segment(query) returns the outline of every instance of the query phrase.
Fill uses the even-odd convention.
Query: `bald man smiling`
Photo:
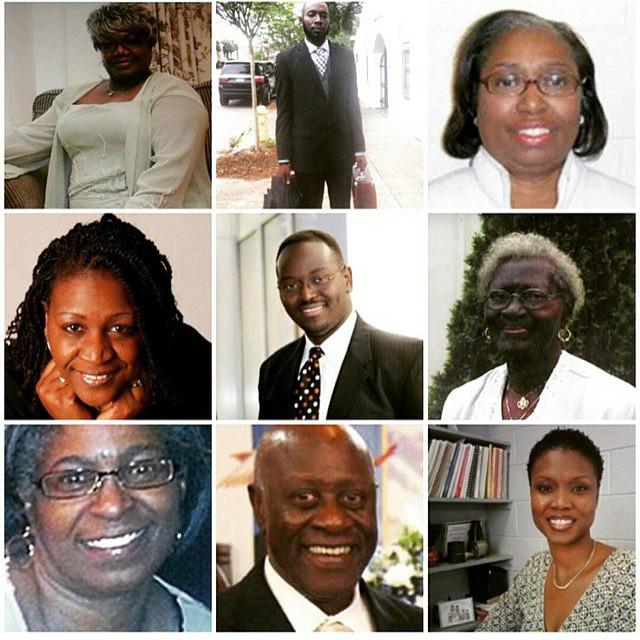
[[[266,543],[267,555],[238,584],[217,596],[217,631],[421,631],[423,627],[422,610],[371,589],[361,577],[377,545],[376,490],[372,461],[364,440],[353,428],[334,425],[273,427],[265,433],[258,447],[255,463],[254,481],[248,488],[253,511]]]

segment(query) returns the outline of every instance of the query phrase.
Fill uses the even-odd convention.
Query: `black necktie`
[[[319,358],[324,354],[320,347],[311,347],[307,361],[304,364],[298,376],[294,396],[294,413],[296,419],[305,420],[319,420],[319,414],[320,392],[321,387]]]

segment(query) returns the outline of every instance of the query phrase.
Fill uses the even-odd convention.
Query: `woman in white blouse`
[[[496,240],[490,247],[482,262],[478,276],[480,290],[484,301],[485,338],[498,352],[505,363],[452,390],[446,398],[442,413],[442,420],[520,420],[529,419],[550,421],[582,419],[587,420],[631,420],[635,418],[636,392],[634,387],[586,361],[564,350],[572,336],[569,325],[584,303],[584,285],[578,268],[574,261],[547,238],[533,233],[511,233]]]
[[[157,21],[142,4],[114,4],[101,7],[90,14],[87,25],[95,49],[100,51],[109,79],[65,89],[55,100],[51,108],[39,118],[8,133],[5,143],[5,178],[12,178],[48,165],[45,208],[203,208],[210,206],[211,190],[204,149],[208,115],[197,94],[186,82],[164,73],[151,71],[149,67],[157,35]]]
[[[594,63],[587,49],[575,32],[567,24],[550,21],[529,12],[510,10],[493,13],[480,19],[469,28],[458,47],[454,70],[453,97],[454,104],[443,135],[443,147],[452,158],[471,159],[470,166],[442,176],[429,184],[429,210],[477,210],[523,208],[630,210],[634,209],[634,188],[587,167],[583,159],[596,158],[607,142],[607,121],[596,91]]]

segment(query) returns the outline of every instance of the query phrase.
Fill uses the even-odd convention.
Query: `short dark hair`
[[[150,428],[160,430],[168,455],[177,464],[179,477],[185,482],[185,494],[181,505],[183,537],[175,552],[183,552],[195,538],[201,526],[208,517],[211,494],[210,480],[211,458],[210,447],[202,432],[202,427],[195,425],[154,425]],[[42,454],[60,425],[12,425],[5,427],[4,441],[5,450],[5,544],[12,536],[21,534],[28,523],[22,498],[31,490],[36,480]]]
[[[66,234],[52,241],[39,256],[33,272],[33,280],[7,331],[5,341],[5,358],[27,398],[37,407],[36,385],[50,357],[45,338],[45,311],[42,303],[49,302],[54,282],[86,269],[106,272],[114,275],[125,287],[134,308],[146,359],[150,380],[151,403],[167,403],[175,400],[169,363],[172,356],[172,346],[183,323],[183,317],[178,308],[171,289],[172,270],[168,260],[140,230],[112,214],[104,214],[100,220],[86,224],[78,223]]]
[[[90,13],[86,23],[94,47],[97,51],[105,41],[114,40],[120,32],[124,31],[141,39],[151,48],[157,43],[158,25],[156,18],[142,3],[114,3],[101,6]]]
[[[327,233],[319,230],[312,229],[308,229],[293,233],[283,240],[278,249],[276,257],[276,263],[282,252],[288,247],[295,244],[303,242],[320,242],[329,247],[341,263],[344,263],[344,258],[340,246],[334,237]]]
[[[558,428],[548,432],[540,441],[535,444],[530,453],[527,465],[527,472],[529,484],[531,484],[532,471],[535,464],[540,457],[549,451],[559,449],[574,451],[580,454],[592,464],[596,475],[598,488],[600,487],[604,466],[603,459],[599,449],[589,437],[581,431],[570,428]]]
[[[549,29],[568,45],[582,82],[582,97],[580,111],[584,120],[572,148],[577,156],[586,157],[599,155],[606,143],[608,127],[605,114],[596,92],[594,63],[585,45],[577,34],[565,23],[548,20],[529,12],[513,10],[505,10],[490,14],[478,20],[467,30],[458,47],[455,59],[452,91],[454,104],[443,134],[443,145],[446,152],[456,158],[469,158],[475,155],[482,143],[474,121],[477,111],[477,100],[480,83],[480,73],[494,43],[505,34],[518,28]]]

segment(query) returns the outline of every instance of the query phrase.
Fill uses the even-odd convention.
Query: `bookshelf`
[[[470,558],[461,563],[450,563],[442,561],[436,566],[428,568],[428,581],[429,631],[472,631],[477,625],[476,621],[442,629],[438,626],[436,616],[438,602],[468,597],[470,593],[468,574],[468,570],[474,567],[493,564],[504,565],[512,559],[510,555],[501,553],[495,542],[502,524],[505,520],[511,504],[508,492],[508,463],[511,446],[509,442],[486,437],[489,428],[464,425],[457,431],[431,425],[428,429],[429,446],[434,439],[454,443],[477,445],[481,447],[496,447],[504,450],[502,472],[502,496],[498,498],[490,497],[467,497],[468,489],[464,497],[428,497],[429,525],[451,522],[475,520],[486,520],[491,555],[481,558]],[[434,542],[429,539],[429,546]]]

